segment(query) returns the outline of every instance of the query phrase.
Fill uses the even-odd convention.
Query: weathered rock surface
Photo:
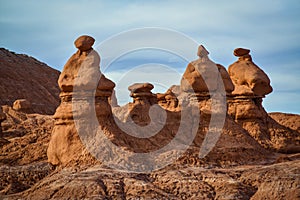
[[[240,124],[243,128],[249,132],[251,136],[265,148],[281,152],[289,153],[300,152],[300,136],[299,132],[292,130],[284,125],[277,122],[270,117],[264,109],[262,105],[263,97],[273,91],[268,77],[258,66],[254,64],[250,55],[249,54],[250,50],[239,48],[234,51],[234,55],[239,56],[239,60],[231,65],[229,67],[229,71],[230,77],[233,81],[235,88],[233,92],[233,98],[228,98],[228,112],[236,122]]]
[[[157,100],[159,105],[163,107],[165,109],[171,111],[180,111],[179,101],[177,97],[179,96],[180,92],[180,86],[179,86],[174,85],[170,87],[166,92],[162,94],[160,93],[156,94]]]
[[[32,109],[31,104],[28,100],[24,99],[20,99],[16,100],[13,104],[13,109],[19,111],[26,113],[28,113],[32,112]]]
[[[58,80],[58,84],[61,90],[60,96],[61,102],[54,115],[55,123],[52,134],[47,153],[48,157],[48,162],[54,165],[64,166],[81,161],[94,162],[94,159],[86,149],[82,143],[75,124],[74,120],[81,118],[89,118],[86,116],[87,110],[93,108],[96,110],[98,116],[104,118],[111,117],[112,113],[108,99],[112,94],[115,84],[104,76],[100,71],[100,57],[97,52],[92,49],[94,39],[89,36],[80,36],[75,42],[75,46],[79,49],[67,62]]]
[[[57,80],[59,75],[59,71],[51,68],[44,63],[40,62],[33,58],[23,54],[16,54],[0,47],[0,105],[8,105],[12,106],[14,101],[18,99],[27,99],[31,103],[32,107],[32,112],[36,113],[45,114],[53,114],[56,108],[59,104],[59,97],[58,99],[59,89],[57,84]]]
[[[2,120],[3,122],[6,118],[6,115],[3,113],[2,108],[0,105],[0,135],[2,132],[2,124],[1,126]]]
[[[300,115],[293,114],[289,114],[285,113],[273,112],[275,113],[269,113],[269,116],[273,119],[278,123],[281,125],[296,131],[300,132]]]
[[[212,62],[208,57],[209,52],[201,45],[200,44],[197,55],[199,56],[199,59],[191,62],[192,63],[189,63],[183,75],[181,82],[181,91],[185,92],[189,92],[198,93],[209,95],[210,92],[214,92],[217,88],[218,87],[218,83],[219,73],[215,63]]]
[[[92,49],[92,47],[95,41],[95,39],[89,36],[85,35],[83,35],[76,39],[74,43],[77,49],[78,48],[81,52],[85,52]]]
[[[238,61],[230,65],[228,69],[229,74],[235,86],[235,90],[233,92],[234,95],[244,96],[256,96],[263,97],[268,94],[272,92],[272,88],[270,84],[270,80],[263,70],[258,67],[252,60],[250,53],[249,55],[250,50],[246,49],[239,48],[234,51],[234,55],[239,57]]]
[[[49,174],[52,170],[50,166],[47,162],[47,157],[46,152],[50,138],[50,134],[53,127],[53,119],[49,115],[31,114],[26,114],[15,110],[8,106],[3,106],[3,109],[6,119],[3,123],[3,131],[0,136],[1,141],[0,144],[0,196],[20,192],[29,188],[37,182]]]
[[[291,200],[299,198],[300,193],[298,187],[300,183],[299,174],[299,160],[264,166],[265,165],[248,166],[242,166],[230,168],[214,168],[214,169],[194,167],[178,168],[171,168],[148,174],[125,173],[104,168],[97,166],[78,172],[68,169],[53,173],[28,190],[19,194],[2,197],[6,199],[66,199],[71,197],[77,199],[170,199],[174,200],[181,199],[250,199],[272,199],[277,200],[284,199]]]
[[[231,79],[226,69],[223,65],[219,64],[216,64],[217,66],[222,79],[223,80],[224,88],[227,94],[228,95],[230,96],[232,92],[233,90],[234,92],[234,84],[233,84]]]
[[[1,145],[0,163],[3,165],[8,165],[12,166],[19,165],[26,165],[38,161],[46,161],[47,159],[46,153],[48,145],[50,138],[50,134],[53,128],[54,121],[51,116],[47,115],[33,114],[26,114],[15,110],[8,106],[3,106],[3,110],[6,116],[6,120],[2,122],[2,127],[3,131],[0,137],[7,141],[5,144]]]

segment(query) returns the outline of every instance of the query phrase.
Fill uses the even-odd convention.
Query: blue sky
[[[59,1],[34,1],[30,0],[22,1],[12,0],[6,1],[0,0],[0,46],[15,52],[28,54],[46,63],[51,67],[61,70],[69,57],[76,51],[73,42],[77,37],[83,34],[92,35],[96,40],[96,45],[114,35],[127,30],[146,27],[160,27],[174,30],[184,34],[205,46],[210,52],[210,59],[227,67],[236,60],[232,53],[236,47],[245,47],[251,49],[251,54],[255,63],[261,67],[270,77],[274,91],[264,99],[264,106],[268,112],[280,111],[300,114],[300,86],[299,82],[300,68],[299,60],[300,56],[300,2],[296,0],[264,0],[240,1],[236,0],[224,1],[150,1],[101,1],[97,0]],[[167,70],[162,74],[155,76],[179,84],[178,78],[185,69],[187,63],[174,58],[169,54],[157,52],[146,51],[125,56],[114,63],[110,69],[104,72],[111,79],[123,86],[118,91],[126,90],[128,82],[120,81],[120,76],[124,76],[125,71],[131,70],[140,65],[146,65],[151,62],[160,63],[174,69],[173,73]],[[128,93],[117,96],[124,99]],[[139,69],[140,78],[144,77]],[[180,47],[180,41],[176,41]],[[186,49],[188,51],[197,51]]]

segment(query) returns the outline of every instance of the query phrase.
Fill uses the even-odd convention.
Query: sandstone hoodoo
[[[89,105],[88,107],[96,108],[97,115],[101,115],[103,117],[108,117],[112,114],[110,105],[108,99],[112,94],[115,84],[104,76],[100,71],[100,57],[96,51],[92,47],[94,40],[91,36],[80,36],[75,42],[75,46],[79,49],[67,62],[58,80],[58,83],[61,90],[60,96],[61,100],[61,103],[54,114],[55,124],[52,134],[47,154],[48,156],[48,160],[51,164],[64,166],[70,163],[86,159],[94,160],[92,158],[83,145],[77,132],[74,122],[74,117],[84,118],[85,108],[74,107],[74,102],[82,102],[82,105]],[[95,106],[91,106],[89,102],[94,102]]]
[[[263,98],[268,94],[272,92],[272,88],[270,84],[270,80],[265,72],[253,62],[250,54],[250,50],[241,48],[234,49],[234,55],[239,57],[237,61],[230,65],[228,69],[230,77],[234,84],[235,88],[232,94],[232,98],[228,99],[229,108],[228,113],[245,129],[263,146],[268,149],[272,149],[281,152],[300,152],[300,146],[299,148],[300,141],[299,134],[293,130],[289,131],[284,127],[279,124],[272,119],[265,110],[262,105]]]
[[[226,96],[226,92],[230,94],[233,89],[233,86],[227,73],[226,69],[222,65],[217,65],[212,61],[208,57],[209,53],[204,46],[200,45],[198,49],[197,55],[200,57],[198,59],[189,63],[182,77],[180,87],[181,91],[181,95],[186,96],[190,101],[194,101],[199,103],[199,107],[202,112],[209,113],[213,110],[216,114],[217,112],[222,113],[226,112],[225,106],[226,106],[225,98]],[[211,108],[213,99],[216,101],[214,108]]]
[[[154,86],[148,82],[134,83],[128,87],[133,100],[124,106],[118,106],[114,92],[115,84],[100,72],[100,56],[92,47],[95,41],[91,36],[80,36],[74,43],[78,51],[70,57],[58,79],[60,103],[53,116],[34,114],[36,102],[31,99],[17,98],[14,104],[0,107],[0,179],[0,199],[137,199],[295,199],[299,198],[299,176],[300,130],[299,115],[279,113],[268,114],[264,109],[262,103],[263,98],[272,91],[269,78],[252,60],[249,49],[239,48],[234,51],[234,55],[238,57],[238,61],[229,66],[229,74],[225,67],[210,60],[206,49],[200,44],[197,54],[199,58],[189,63],[182,77],[181,84],[172,86],[163,94],[152,93]]]
[[[132,120],[136,123],[141,125],[144,124],[149,124],[151,120],[148,114],[146,113],[149,113],[149,110],[152,105],[157,104],[157,100],[156,95],[151,92],[151,90],[155,87],[150,83],[136,83],[128,87],[129,91],[131,92],[130,95],[133,99],[133,103],[129,103],[129,111],[130,109],[129,115]]]
[[[183,77],[181,81],[181,91],[185,92],[194,93],[204,96],[209,96],[209,93],[217,90],[217,82],[219,73],[218,72],[215,66],[216,66],[208,57],[209,52],[203,47],[205,46],[200,45],[198,49],[198,53],[199,59],[196,60],[189,63],[183,75]]]

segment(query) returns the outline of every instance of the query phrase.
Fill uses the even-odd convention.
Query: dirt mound
[[[59,90],[57,82],[60,73],[56,70],[37,60],[32,57],[22,54],[16,54],[0,47],[0,105],[8,105],[12,106],[15,100],[20,99],[27,99],[31,104],[32,108],[32,112],[36,113],[45,114],[53,114],[55,110],[59,103],[59,97],[58,99]]]

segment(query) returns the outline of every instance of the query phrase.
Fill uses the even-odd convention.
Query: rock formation
[[[201,45],[198,52],[199,59],[190,63],[183,76],[180,86],[173,86],[163,94],[152,94],[152,83],[139,83],[129,86],[133,101],[122,107],[113,107],[113,89],[115,84],[99,72],[100,56],[91,48],[95,40],[89,36],[81,36],[74,42],[78,50],[68,61],[58,80],[61,102],[53,117],[45,115],[24,113],[28,107],[24,106],[21,101],[13,108],[8,105],[2,106],[4,114],[0,139],[0,199],[66,199],[70,198],[81,199],[133,199],[137,198],[152,199],[297,199],[299,195],[299,161],[300,131],[299,115],[291,115],[280,113],[267,114],[261,103],[263,98],[270,90],[270,85],[259,68],[257,73],[259,78],[245,76],[246,83],[238,81],[236,75],[243,71],[235,66],[245,62],[251,65],[250,50],[240,48],[233,52],[241,60],[234,64],[229,75],[224,67],[209,60],[207,50]],[[155,164],[163,163],[173,155],[176,155],[175,159],[158,170],[153,170],[153,157]],[[171,149],[152,157],[146,156],[170,144]],[[140,173],[124,171],[130,169],[144,169],[147,165],[151,171]],[[110,142],[118,147],[107,150],[103,147]],[[98,159],[99,154],[109,159],[104,163]],[[189,147],[182,152],[177,148],[183,144]],[[108,140],[99,140],[101,130]],[[215,123],[224,120],[222,127],[218,129]],[[94,153],[88,145],[98,150],[98,155]],[[202,152],[208,149],[210,150],[204,158]],[[123,150],[124,154],[111,155]],[[59,166],[54,171],[53,165]],[[217,135],[216,143],[212,142]],[[51,165],[46,164],[47,158]],[[195,130],[195,136],[190,135]],[[141,152],[140,156],[134,155]]]
[[[200,58],[189,63],[182,77],[180,87],[181,91],[181,95],[188,97],[189,101],[194,101],[199,103],[199,109],[203,112],[211,113],[212,109],[216,113],[222,113],[226,112],[225,103],[226,92],[229,93],[232,91],[233,86],[228,77],[226,69],[222,65],[217,65],[207,57],[209,53],[204,46],[200,45],[197,54]],[[216,100],[214,104],[214,108],[212,108],[212,103],[213,99]]]
[[[149,124],[151,120],[148,114],[146,113],[149,113],[149,110],[152,105],[157,104],[157,100],[156,95],[154,95],[151,91],[154,87],[152,84],[148,83],[136,83],[132,85],[127,88],[131,91],[130,95],[133,99],[133,103],[129,103],[129,108],[130,112],[129,113],[129,117],[136,123],[141,125],[144,124]]]
[[[189,92],[196,93],[200,95],[201,94],[204,96],[209,96],[209,93],[212,92],[216,91],[218,86],[217,85],[218,74],[219,74],[216,68],[214,68],[215,64],[207,57],[209,53],[201,44],[198,49],[198,53],[199,59],[191,62],[188,65],[181,81],[181,90],[184,92]]]
[[[79,49],[67,62],[58,80],[58,83],[61,90],[60,96],[61,102],[54,115],[55,123],[47,153],[49,162],[54,165],[60,164],[62,166],[69,164],[71,162],[87,159],[92,159],[81,142],[74,123],[74,117],[82,117],[84,108],[74,107],[74,102],[79,102],[81,101],[85,103],[94,101],[97,115],[103,117],[110,117],[112,113],[108,99],[112,94],[115,84],[104,76],[100,71],[100,57],[96,51],[92,47],[94,40],[91,36],[80,36],[75,42],[75,46]]]
[[[59,92],[59,88],[57,84],[57,80],[59,75],[59,71],[51,68],[44,63],[41,62],[32,57],[22,54],[16,54],[0,47],[0,105],[6,105],[13,106],[13,102],[19,99],[27,99],[31,104],[31,111],[35,113],[46,114],[53,114],[55,110],[59,104],[59,100],[58,96]]]
[[[46,153],[50,137],[51,131],[53,127],[53,121],[52,117],[48,115],[32,114],[27,114],[15,110],[9,106],[3,106],[3,112],[6,119],[2,122],[4,132],[0,133],[0,199],[3,199],[1,195],[7,195],[19,192],[27,189],[31,187],[53,171],[47,162],[47,157]]]
[[[162,94],[160,93],[156,94],[158,103],[161,106],[165,109],[171,111],[178,111],[180,110],[179,101],[177,97],[180,93],[180,86],[178,86],[174,85],[170,87],[166,92]]]
[[[239,57],[239,60],[229,66],[229,74],[234,84],[235,89],[232,93],[233,97],[228,99],[229,108],[228,113],[245,129],[263,146],[268,149],[272,149],[281,152],[300,152],[300,138],[297,132],[291,131],[287,135],[281,133],[285,128],[276,123],[267,113],[262,106],[263,97],[273,91],[269,79],[266,73],[253,63],[250,53],[249,55],[250,50],[241,48],[234,49],[234,55]]]
[[[270,84],[270,80],[263,70],[262,70],[253,62],[250,54],[250,50],[241,48],[238,48],[233,51],[235,56],[239,57],[238,61],[229,66],[228,71],[231,78],[235,86],[235,90],[233,91],[233,95],[244,96],[263,97],[268,94],[272,92],[272,88]]]
[[[223,65],[219,64],[216,64],[218,68],[220,74],[223,81],[225,91],[226,91],[227,96],[231,96],[233,91],[234,91],[235,87],[226,69]]]

